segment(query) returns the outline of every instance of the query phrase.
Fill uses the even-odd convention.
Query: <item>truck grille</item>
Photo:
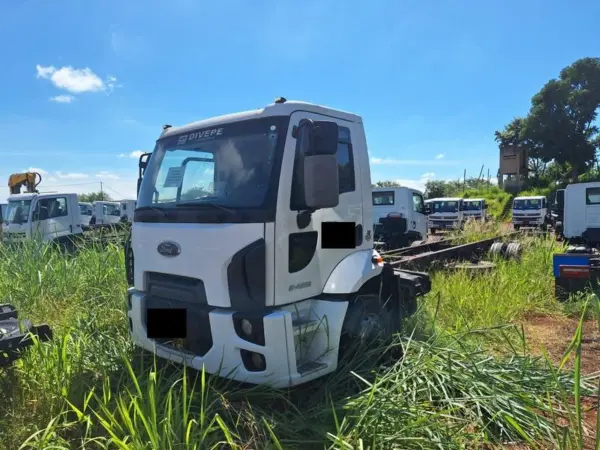
[[[180,341],[176,348],[172,339],[156,339],[156,343],[162,345],[187,351],[195,355],[203,356],[209,351],[213,344],[209,313],[212,308],[208,306],[204,284],[202,280],[168,274],[149,272],[146,276],[147,293],[145,305],[146,309],[151,308],[179,308],[186,309],[186,322],[187,334],[186,338]],[[145,310],[143,316],[144,326],[147,326],[147,316]]]

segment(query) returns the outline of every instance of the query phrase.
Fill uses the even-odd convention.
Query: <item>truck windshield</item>
[[[28,222],[30,208],[31,204],[31,200],[16,200],[14,201],[9,201],[6,210],[6,214],[4,218],[5,222],[9,224],[20,224]]]
[[[513,208],[516,210],[524,210],[537,209],[541,209],[542,204],[541,200],[537,199],[515,199]]]
[[[463,210],[466,211],[478,211],[482,209],[482,202],[480,201],[467,201],[463,202]]]
[[[174,209],[181,211],[197,208],[196,218],[201,216],[200,211],[212,211],[216,210],[205,206],[222,207],[219,212],[228,211],[234,215],[236,209],[261,208],[267,201],[267,194],[278,181],[278,171],[275,166],[280,146],[285,141],[278,136],[286,137],[288,117],[270,117],[227,124],[210,129],[191,130],[186,133],[159,140],[152,154],[141,185],[137,208]],[[183,205],[187,208],[175,208]]]
[[[436,201],[431,203],[433,207],[432,210],[433,213],[451,213],[458,212],[458,201]]]

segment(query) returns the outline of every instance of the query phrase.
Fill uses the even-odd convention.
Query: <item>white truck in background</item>
[[[428,217],[428,224],[431,234],[435,234],[438,230],[461,229],[463,225],[463,216],[462,205],[463,199],[458,197],[447,198],[439,198],[429,199],[428,202],[430,213]]]
[[[487,212],[488,206],[484,198],[464,198],[462,204],[462,210],[463,220],[471,219],[484,222],[487,218]]]
[[[77,193],[51,193],[47,194],[31,193],[9,195],[6,213],[2,227],[3,231],[3,242],[8,243],[15,243],[38,237],[45,242],[53,241],[62,244],[69,244],[71,236],[83,233]]]
[[[393,247],[397,248],[407,246],[413,242],[427,239],[427,218],[425,204],[422,193],[417,190],[405,187],[378,187],[372,189],[373,213],[374,231],[376,235],[376,239],[383,239],[386,234],[380,219],[393,218],[404,219],[405,224],[403,236]]]
[[[99,225],[111,225],[118,224],[121,219],[121,206],[119,202],[109,201],[95,201],[93,204],[93,213],[89,222],[90,226]]]
[[[579,243],[597,247],[600,243],[600,182],[590,182],[586,183],[576,183],[567,185],[564,191],[563,216],[562,233],[563,237],[572,243]]]
[[[336,371],[339,357],[355,343],[378,338],[388,343],[402,327],[403,319],[416,311],[416,298],[430,291],[430,278],[425,274],[395,269],[373,249],[373,211],[369,159],[362,118],[354,114],[304,102],[289,102],[282,98],[264,108],[207,119],[179,127],[165,126],[152,153],[140,156],[139,194],[131,230],[131,240],[125,248],[126,273],[129,286],[126,303],[129,329],[134,344],[160,357],[241,382],[284,387],[299,385]]]
[[[91,218],[93,214],[93,207],[92,203],[86,202],[79,202],[79,206],[82,223],[82,225],[87,226],[89,226]]]
[[[136,200],[120,200],[120,222],[127,222],[131,223],[133,221],[133,217],[136,205]]]
[[[0,211],[0,220],[3,221],[6,213],[7,203],[1,203],[0,206],[1,210]]]
[[[528,228],[539,228],[544,230],[547,228],[548,220],[547,201],[545,196],[519,196],[514,198],[512,212],[512,222],[514,230],[518,230],[523,227]]]

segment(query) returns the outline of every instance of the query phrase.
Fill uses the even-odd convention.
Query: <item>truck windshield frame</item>
[[[6,210],[6,215],[4,218],[4,222],[8,224],[24,224],[29,222],[29,216],[30,216],[32,200],[12,200],[8,202]]]
[[[432,206],[432,213],[459,213],[459,201],[449,201],[443,200],[445,201],[435,201],[431,202]]]
[[[208,128],[198,128],[163,138],[159,138],[144,174],[134,215],[134,222],[217,223],[257,223],[274,222],[282,157],[288,132],[290,117],[286,115],[260,118],[221,124]]]
[[[515,199],[513,205],[513,209],[518,210],[542,210],[542,199]]]

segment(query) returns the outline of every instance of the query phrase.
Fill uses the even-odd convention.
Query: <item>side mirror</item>
[[[324,155],[316,155],[304,156],[303,161],[304,176],[303,183],[305,204],[309,208],[315,210],[336,207],[339,203],[338,171],[337,160],[335,154],[328,154]]]
[[[319,155],[335,155],[337,151],[337,147],[339,138],[339,129],[337,123],[330,121],[314,121],[307,119],[303,119],[294,130],[293,136],[299,140],[300,146],[300,154],[304,156]]]
[[[431,207],[428,205],[424,207],[424,214],[426,215],[430,215],[431,213]]]

